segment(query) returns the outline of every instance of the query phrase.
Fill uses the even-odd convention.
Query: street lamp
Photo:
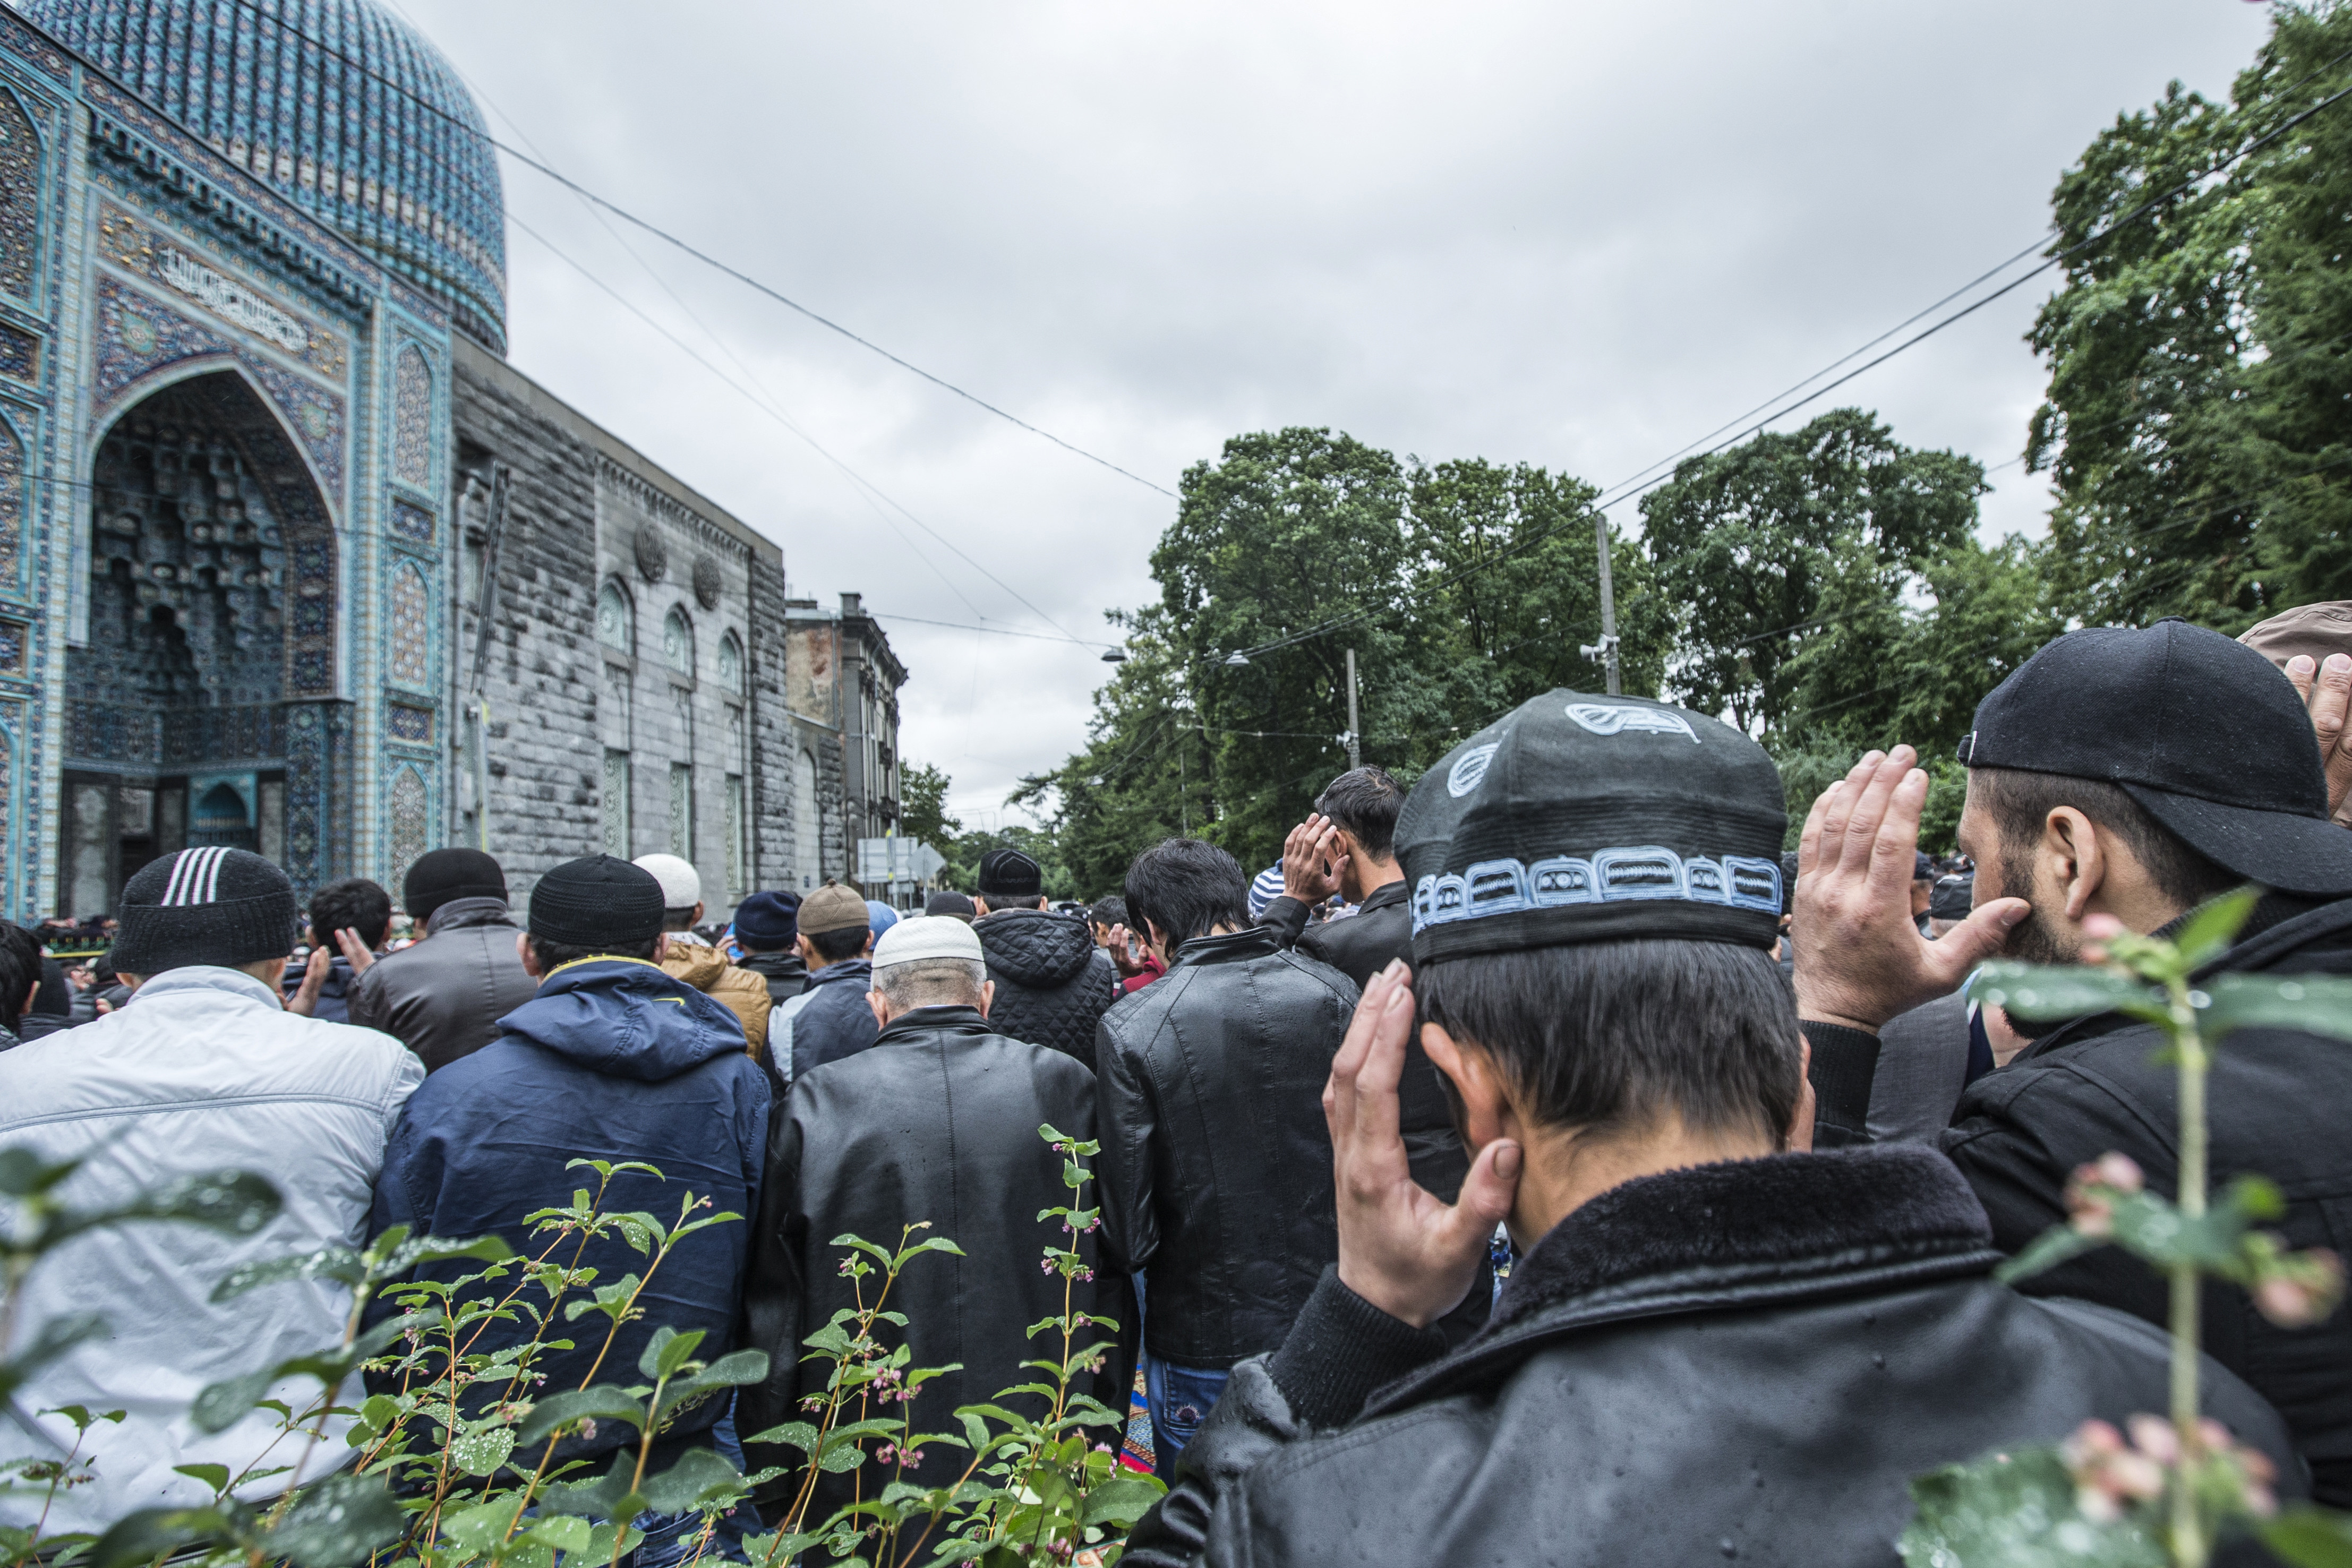
[[[1111,647],[1101,654],[1101,661],[1109,664],[1120,664],[1126,662],[1127,656],[1123,650],[1118,647]]]
[[[1237,651],[1228,656],[1223,663],[1229,667],[1247,667],[1251,662],[1244,653]]]

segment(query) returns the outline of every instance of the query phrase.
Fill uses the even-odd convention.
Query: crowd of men
[[[73,1201],[122,1199],[187,1170],[241,1166],[272,1179],[287,1205],[253,1238],[151,1226],[94,1232],[41,1265],[22,1288],[19,1324],[97,1308],[110,1329],[36,1371],[11,1405],[26,1437],[91,1460],[96,1478],[55,1500],[52,1531],[201,1493],[189,1465],[248,1466],[273,1440],[268,1414],[205,1435],[185,1419],[198,1389],[339,1337],[349,1298],[329,1279],[294,1279],[216,1304],[211,1287],[238,1262],[363,1241],[391,1226],[533,1246],[523,1216],[570,1202],[581,1157],[620,1161],[608,1207],[671,1212],[686,1192],[747,1217],[682,1241],[616,1343],[543,1354],[541,1394],[627,1365],[659,1325],[770,1353],[765,1382],[684,1409],[660,1434],[655,1462],[705,1446],[751,1471],[796,1456],[742,1441],[803,1412],[804,1338],[856,1299],[832,1241],[926,1224],[959,1247],[911,1265],[892,1297],[916,1365],[939,1366],[921,1426],[1033,1379],[1031,1326],[1065,1310],[1038,1210],[1066,1202],[1063,1159],[1040,1125],[1101,1144],[1077,1311],[1121,1326],[1087,1389],[1119,1411],[1139,1365],[1165,1500],[1134,1532],[1127,1563],[1889,1561],[1917,1473],[2168,1403],[2163,1283],[2119,1250],[2094,1250],[2012,1291],[1991,1270],[2065,1214],[2070,1175],[2113,1150],[2168,1191],[2178,1165],[2173,1077],[2150,1027],[2115,1015],[2027,1025],[1959,998],[1988,957],[2074,962],[2103,917],[2156,934],[2244,883],[2266,891],[2217,970],[2334,974],[2352,967],[2348,620],[2314,611],[2231,641],[2182,622],[2072,632],[2044,648],[1979,707],[1955,862],[1916,853],[1928,778],[1907,746],[1871,752],[1811,806],[1791,858],[1781,779],[1758,743],[1718,720],[1648,699],[1551,692],[1465,739],[1407,791],[1375,766],[1331,780],[1260,894],[1227,852],[1193,837],[1158,842],[1084,915],[1050,911],[1034,860],[991,853],[976,888],[903,916],[844,886],[749,896],[718,926],[687,862],[591,857],[546,871],[517,910],[498,862],[473,849],[434,850],[409,869],[398,901],[419,937],[388,951],[394,900],[365,882],[296,894],[270,862],[231,848],[183,851],[130,878],[107,963],[119,1000],[46,1033],[20,1030],[47,988],[38,943],[2,930],[0,1143],[79,1161]],[[2352,1236],[2352,1051],[2292,1029],[2237,1033],[2211,1071],[2211,1173],[2275,1180],[2293,1247]],[[2352,1508],[2352,1312],[2286,1327],[2218,1288],[2205,1309],[2206,1410],[2277,1467],[2281,1492]],[[758,1496],[701,1546],[698,1515],[643,1516],[638,1568],[728,1551],[783,1494]],[[965,1461],[940,1443],[894,1474],[944,1486]],[[820,1478],[819,1514],[879,1485],[854,1469]],[[581,1260],[617,1278],[639,1261],[617,1238]],[[610,1426],[560,1456],[592,1460],[631,1437]],[[79,1437],[62,1406],[131,1415]],[[532,1332],[520,1317],[475,1347],[489,1353]]]

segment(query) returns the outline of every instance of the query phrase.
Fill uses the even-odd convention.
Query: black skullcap
[[[508,890],[500,863],[478,848],[447,847],[428,851],[411,864],[404,880],[403,907],[416,921],[426,921],[442,904],[464,898],[488,897],[507,901]]]
[[[925,916],[945,916],[971,922],[976,918],[977,911],[972,900],[962,893],[949,890],[932,893],[927,899],[924,910]]]
[[[1015,849],[1000,849],[988,852],[981,862],[977,889],[982,896],[1028,897],[1042,894],[1042,874],[1038,863],[1030,856]]]
[[[1928,914],[1932,919],[1957,921],[1967,920],[1973,909],[1973,873],[1944,876],[1937,882],[1930,896]]]
[[[2177,839],[2231,873],[2264,886],[2305,895],[2352,893],[2352,833],[2329,821],[2324,768],[2310,717],[2293,686],[2262,653],[2211,631],[2170,618],[2147,629],[2092,628],[2064,634],[2043,647],[1984,698],[1958,755],[1969,766],[2038,772],[2115,783]]]
[[[148,977],[191,965],[233,967],[290,955],[299,912],[292,885],[283,870],[259,855],[241,850],[215,846],[183,851],[148,864],[128,880],[118,911],[119,932],[109,958],[117,970]]]
[[[1591,942],[1664,937],[1772,947],[1783,903],[1780,855],[1787,821],[1778,770],[1758,743],[1718,721],[1664,703],[1556,690],[1522,706],[1457,747],[1418,781],[1398,821],[1397,846],[1412,894],[1413,956],[1417,961]]]
[[[561,863],[541,878],[531,893],[527,929],[530,936],[560,946],[600,950],[648,944],[663,933],[666,911],[661,885],[651,873],[625,861],[602,854]]]
[[[789,892],[759,892],[745,898],[738,904],[732,920],[739,943],[750,950],[777,951],[793,947],[796,939],[799,897]]]

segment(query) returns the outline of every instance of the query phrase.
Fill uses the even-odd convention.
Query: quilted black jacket
[[[1177,1487],[1138,1527],[1122,1563],[1140,1568],[1183,1564],[1547,1563],[1595,1568],[1693,1568],[1693,1564],[1885,1564],[1911,1515],[1910,1478],[2014,1445],[2056,1441],[2091,1415],[2115,1420],[2168,1405],[2167,1348],[2162,1333],[2125,1314],[2081,1302],[2029,1300],[1986,1278],[2000,1257],[1968,1186],[1934,1150],[1899,1145],[1829,1154],[1797,1154],[1666,1173],[1617,1186],[1570,1213],[1518,1263],[1486,1333],[1448,1356],[1440,1337],[1381,1314],[1328,1275],[1279,1352],[1243,1364],[1183,1456]],[[2238,1379],[2209,1361],[2203,1371],[2204,1409],[2276,1462],[2286,1495],[2302,1491],[2280,1419]]]
[[[1338,1249],[1331,1148],[1321,1105],[1322,1092],[1359,996],[1354,984],[1326,964],[1278,947],[1272,934],[1256,927],[1182,943],[1166,977],[1122,999],[1105,1015],[1097,1032],[1097,1109],[1106,1218],[1125,1257],[1147,1276],[1146,1343],[1153,1354],[1183,1367],[1216,1369],[1277,1345]]]
[[[1064,1052],[1092,1070],[1096,1023],[1118,995],[1118,977],[1109,958],[1097,948],[1084,918],[1045,911],[1015,909],[992,913],[974,924],[996,991],[990,1010],[990,1021],[1003,1035]]]

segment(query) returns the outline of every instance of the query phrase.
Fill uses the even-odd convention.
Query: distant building
[[[580,853],[675,851],[696,862],[715,914],[749,891],[848,872],[847,843],[895,818],[897,658],[852,594],[838,613],[790,605],[779,547],[506,364],[505,220],[499,171],[478,108],[432,45],[372,0],[17,0],[0,9],[0,917],[104,914],[142,863],[190,844],[239,844],[278,860],[303,890],[355,873],[397,887],[409,862],[439,843],[481,843],[505,862],[519,897],[550,864]]]

